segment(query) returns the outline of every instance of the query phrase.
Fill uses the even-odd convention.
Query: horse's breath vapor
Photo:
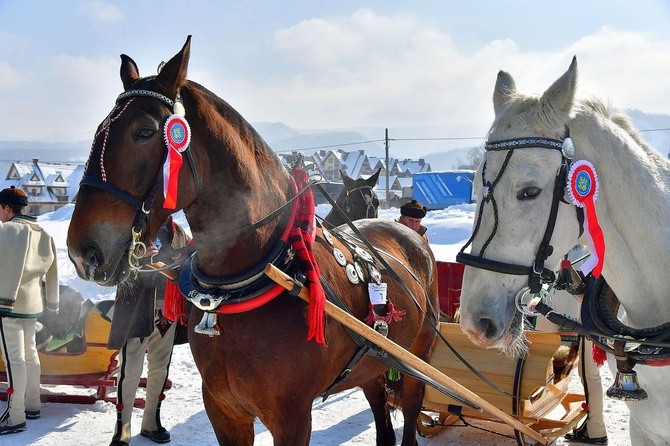
[[[137,158],[166,151],[161,139],[142,141],[142,148],[126,141],[136,141],[131,133],[136,118],[166,119],[173,111],[161,97],[174,101],[179,93],[185,105],[193,137],[189,149],[194,161],[190,171],[194,181],[179,181],[178,197],[198,248],[192,263],[212,281],[204,284],[224,301],[217,312],[203,318],[203,311],[194,306],[189,315],[189,345],[203,381],[203,400],[219,444],[254,445],[254,418],[264,420],[276,446],[307,446],[310,442],[312,401],[327,390],[334,392],[361,386],[375,415],[379,444],[397,444],[386,401],[386,390],[381,379],[390,366],[372,357],[363,357],[343,382],[337,380],[357,351],[356,344],[336,322],[325,324],[324,334],[328,347],[305,341],[308,329],[304,302],[285,292],[250,310],[227,314],[222,311],[229,293],[245,293],[246,286],[264,278],[262,261],[270,246],[281,246],[280,235],[285,213],[263,226],[252,226],[290,200],[292,182],[286,170],[252,127],[230,105],[199,85],[186,80],[191,38],[149,83],[140,79],[136,64],[128,56],[122,57],[121,77],[131,96],[139,93],[131,89],[138,83],[155,94],[143,92],[141,97],[120,97],[120,106],[127,107],[123,120],[118,120],[105,143],[106,152],[115,154],[104,166],[115,173],[114,185],[133,184],[130,158],[150,167],[161,161]],[[427,361],[435,336],[436,317],[427,307],[438,308],[437,281],[428,279],[437,268],[432,255],[421,261],[411,257],[421,250],[420,241],[388,222],[367,220],[359,229],[379,249],[393,254],[398,267],[398,278],[384,277],[397,309],[406,311],[402,323],[398,322],[389,333],[389,339]],[[135,228],[132,212],[108,212],[107,205],[127,190],[114,190],[93,181],[81,187],[68,232],[68,253],[79,270],[92,271],[84,277],[99,282],[117,279],[126,268],[129,233],[103,230],[107,227]],[[367,314],[369,302],[366,284],[351,285],[333,255],[333,248],[318,232],[312,251],[324,279],[359,320]],[[404,379],[401,406],[405,420],[416,420],[420,408],[423,383],[408,376]],[[292,277],[306,267],[293,256],[279,255],[286,260],[276,266]],[[402,446],[416,445],[416,423],[406,422],[403,429]],[[195,333],[195,327],[201,320],[211,321],[221,334],[212,337]],[[169,216],[157,199],[150,207],[150,217],[159,220]],[[338,239],[332,243],[345,254],[345,261],[353,263],[353,253]],[[89,159],[100,159],[103,138],[97,138]],[[224,237],[237,229],[243,232],[236,237]],[[196,175],[201,174],[201,184],[195,189]],[[186,279],[194,281],[193,269]],[[190,271],[183,265],[182,273]]]

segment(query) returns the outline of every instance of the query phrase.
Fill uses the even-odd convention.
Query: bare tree
[[[461,169],[476,170],[480,164],[483,159],[484,153],[484,146],[477,146],[469,149],[464,160],[459,157],[457,160],[457,169]]]

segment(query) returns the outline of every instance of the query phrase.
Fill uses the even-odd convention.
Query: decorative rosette
[[[168,151],[165,162],[163,166],[163,180],[164,202],[163,207],[166,209],[175,209],[177,200],[178,184],[179,173],[183,160],[181,152],[187,149],[190,143],[191,137],[191,132],[189,124],[184,117],[177,114],[172,114],[167,120],[164,126],[164,136]]]
[[[585,209],[585,222],[588,244],[591,254],[589,258],[584,262],[581,268],[582,272],[587,275],[592,272],[596,278],[601,275],[604,259],[605,249],[605,245],[603,233],[598,221],[595,209],[595,200],[597,199],[599,190],[599,181],[594,166],[589,162],[585,160],[574,162],[569,172],[567,181],[569,194],[573,204],[577,206]]]

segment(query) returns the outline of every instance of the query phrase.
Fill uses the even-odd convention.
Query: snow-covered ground
[[[112,403],[98,402],[92,405],[44,403],[41,420],[29,421],[26,432],[0,437],[0,446],[28,445],[43,446],[107,445],[112,437],[116,412]],[[162,424],[172,433],[172,445],[213,446],[217,443],[203,407],[200,394],[201,381],[187,344],[175,347],[170,373],[173,384],[162,407]],[[312,413],[313,423],[312,444],[332,446],[341,445],[373,445],[375,436],[371,413],[361,391],[351,390],[330,397],[325,403],[315,399]],[[429,229],[428,234],[436,259],[444,261],[453,261],[458,250],[470,235],[475,205],[467,204],[429,212],[423,222]],[[39,217],[40,224],[55,238],[58,249],[60,282],[78,288],[84,297],[95,301],[114,298],[114,289],[101,287],[78,278],[67,256],[65,244],[67,231],[73,207],[69,205],[56,212]],[[483,430],[472,427],[450,427],[431,439],[419,438],[419,445],[516,445],[511,429],[504,425],[479,422]],[[628,434],[628,411],[624,403],[606,399],[605,410],[610,446],[630,445]],[[153,445],[151,441],[139,435],[141,409],[135,409],[132,446]],[[273,443],[269,432],[257,421],[255,445],[269,446]],[[45,386],[44,391],[53,393],[92,392],[85,389],[62,386]],[[399,215],[397,208],[381,212],[380,218],[392,219]],[[610,387],[612,380],[610,371],[603,367],[604,387]],[[396,412],[397,438],[401,439],[402,415]],[[580,390],[579,379],[573,376],[571,386],[576,390]],[[321,205],[316,211],[324,217],[329,207]],[[177,214],[177,221],[187,226],[182,214]],[[557,439],[556,445],[570,444],[561,439]]]

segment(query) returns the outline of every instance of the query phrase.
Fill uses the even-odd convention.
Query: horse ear
[[[501,70],[498,74],[494,90],[493,97],[494,111],[495,115],[498,115],[500,111],[504,108],[504,106],[511,96],[516,93],[516,88],[515,81],[509,73]]]
[[[340,173],[345,187],[350,187],[350,185],[352,185],[354,181],[352,178],[347,175],[345,171],[340,169]]]
[[[545,116],[553,116],[561,123],[566,121],[571,111],[575,96],[577,81],[577,62],[575,56],[572,61],[568,70],[548,88],[540,98],[540,105]],[[563,116],[556,116],[556,111],[562,112]]]
[[[123,53],[120,57],[121,57],[122,61],[120,70],[120,74],[122,82],[123,82],[124,90],[130,89],[133,84],[140,79],[139,70],[136,64],[133,59]]]
[[[366,180],[366,184],[369,186],[374,188],[376,186],[380,172],[381,172],[381,168],[380,167],[377,171]]]
[[[178,53],[166,63],[156,77],[156,82],[159,89],[163,91],[166,96],[172,99],[176,98],[181,87],[185,84],[188,65],[190,54],[190,49],[191,35],[189,35],[181,51]]]

